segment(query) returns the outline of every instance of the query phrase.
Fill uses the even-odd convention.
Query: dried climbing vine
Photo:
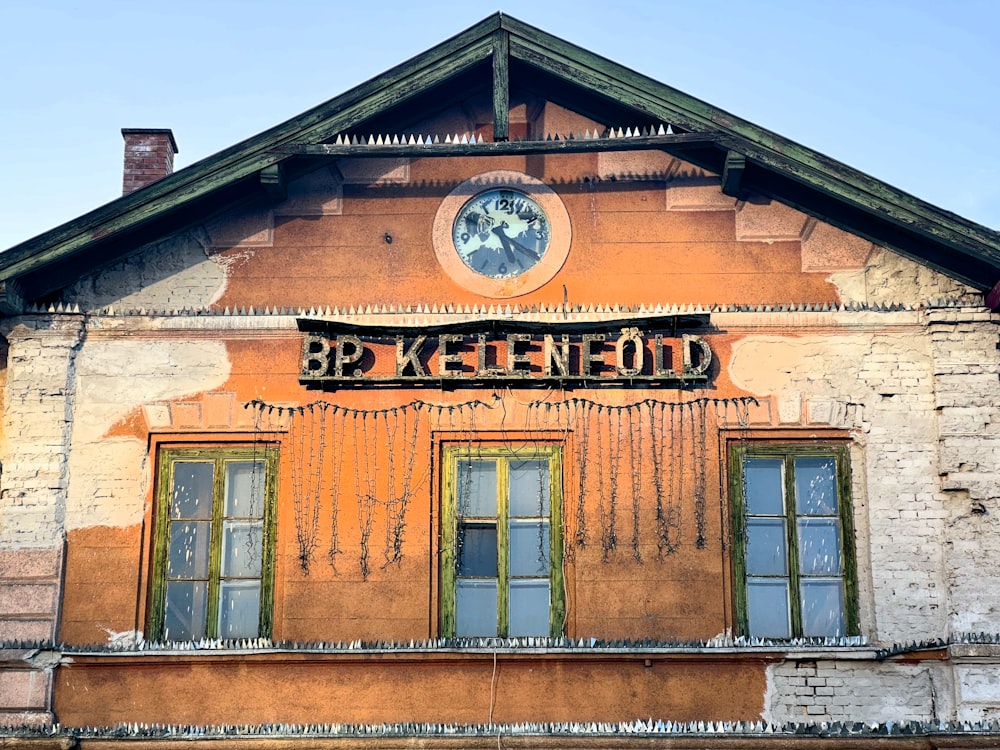
[[[356,512],[357,566],[363,580],[371,575],[380,543],[383,570],[404,560],[409,510],[421,492],[429,492],[428,469],[433,433],[456,436],[466,442],[466,456],[475,454],[483,410],[501,408],[486,424],[495,434],[498,415],[500,442],[512,448],[526,439],[537,447],[554,441],[565,446],[565,509],[573,508],[563,542],[567,559],[599,538],[601,559],[608,561],[619,552],[619,527],[630,510],[630,557],[637,563],[643,563],[643,532],[648,529],[659,560],[681,548],[684,534],[691,533],[695,548],[707,548],[710,463],[717,460],[721,546],[726,544],[729,515],[725,512],[721,424],[739,424],[739,439],[746,441],[751,399],[697,399],[680,402],[649,398],[629,404],[610,405],[583,398],[567,398],[560,392],[557,401],[535,400],[510,413],[498,394],[491,404],[477,399],[453,404],[434,404],[419,400],[383,409],[354,409],[323,399],[307,405],[283,406],[256,400],[246,405],[254,410],[254,460],[250,494],[255,499],[262,489],[257,451],[267,433],[283,433],[283,465],[288,466],[298,563],[308,575],[323,533],[330,538],[326,556],[334,573],[339,575],[338,561],[344,555],[342,510],[348,497]],[[469,461],[458,471],[457,501],[464,506],[470,498],[472,477]],[[539,462],[538,499],[540,515],[544,504],[546,464]],[[538,536],[540,560],[547,553],[542,535]],[[685,523],[685,508],[693,512]],[[428,467],[419,477],[417,466]]]

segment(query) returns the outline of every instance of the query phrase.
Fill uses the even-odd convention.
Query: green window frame
[[[850,491],[850,465],[847,445],[825,444],[732,444],[730,462],[736,617],[739,634],[776,639],[803,637],[834,637],[856,635],[859,631],[854,538]]]
[[[562,636],[565,618],[565,596],[563,583],[561,450],[558,445],[532,444],[523,445],[445,447],[443,456],[441,582],[441,632],[448,637]]]
[[[150,624],[151,637],[170,641],[189,641],[204,638],[270,637],[272,628],[275,545],[275,504],[278,453],[276,447],[222,447],[202,448],[162,448],[159,455]]]

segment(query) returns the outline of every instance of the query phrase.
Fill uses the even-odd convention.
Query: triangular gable
[[[281,198],[286,178],[311,160],[333,156],[453,156],[480,147],[479,153],[544,153],[573,150],[662,149],[722,176],[723,191],[730,195],[762,194],[898,252],[984,291],[1000,280],[1000,233],[946,212],[849,167],[690,96],[526,24],[498,13],[418,56],[298,116],[0,254],[0,311],[11,314],[21,311],[25,302],[42,298],[74,281],[80,274],[124,256],[142,244],[190,220],[260,189]],[[667,129],[625,131],[603,131],[585,140],[508,141],[507,107],[512,89],[525,89],[614,127],[666,123]],[[493,143],[438,143],[414,137],[380,142],[359,137],[378,132],[402,133],[432,110],[475,91],[493,95]]]

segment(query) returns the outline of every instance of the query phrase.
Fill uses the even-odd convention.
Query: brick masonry
[[[948,668],[934,662],[915,664],[882,663],[873,661],[848,661],[821,660],[817,661],[787,661],[769,668],[768,703],[765,718],[774,722],[844,721],[849,722],[878,722],[925,721],[931,718],[947,718],[953,709],[951,673]]]
[[[9,345],[4,422],[6,450],[0,495],[0,642],[55,642],[58,636],[70,440],[76,392],[74,365],[83,339],[83,319],[76,314],[56,317],[27,317],[6,334]],[[53,660],[39,660],[35,651],[23,651],[0,650],[0,723],[33,725],[50,723]]]
[[[123,194],[128,194],[173,173],[174,156],[178,151],[172,132],[167,129],[135,129],[125,128],[121,130],[124,142]]]
[[[998,316],[977,306],[931,307],[914,315],[917,326],[908,332],[903,318],[899,330],[845,334],[836,345],[828,338],[747,337],[732,366],[741,375],[741,356],[766,357],[778,365],[765,379],[748,385],[772,402],[775,421],[795,421],[797,411],[785,402],[806,401],[803,423],[822,421],[852,428],[856,435],[854,503],[859,543],[859,569],[864,631],[872,639],[890,642],[954,637],[961,632],[1000,631],[1000,573],[984,562],[1000,555],[999,527],[1000,428],[996,406],[1000,401],[1000,356],[998,352]],[[785,662],[770,669],[767,717],[777,721],[829,720],[898,721],[907,719],[990,720],[1000,717],[1000,659],[991,652],[977,655],[976,664],[927,662],[905,664],[858,661]]]
[[[78,315],[27,316],[7,334],[9,348],[4,423],[7,446],[0,495],[0,549],[50,548],[60,545],[63,540],[71,433],[73,428],[76,390],[75,360],[83,341],[83,317]]]

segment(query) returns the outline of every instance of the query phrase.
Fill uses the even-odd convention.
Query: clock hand
[[[495,227],[491,230],[499,239],[503,247],[503,249],[507,257],[510,262],[517,262],[511,247],[511,240],[503,231],[503,227],[507,226],[505,222],[501,226]]]
[[[512,238],[509,238],[509,240],[515,248],[528,255],[537,261],[541,259],[541,257],[538,253],[524,245]]]

